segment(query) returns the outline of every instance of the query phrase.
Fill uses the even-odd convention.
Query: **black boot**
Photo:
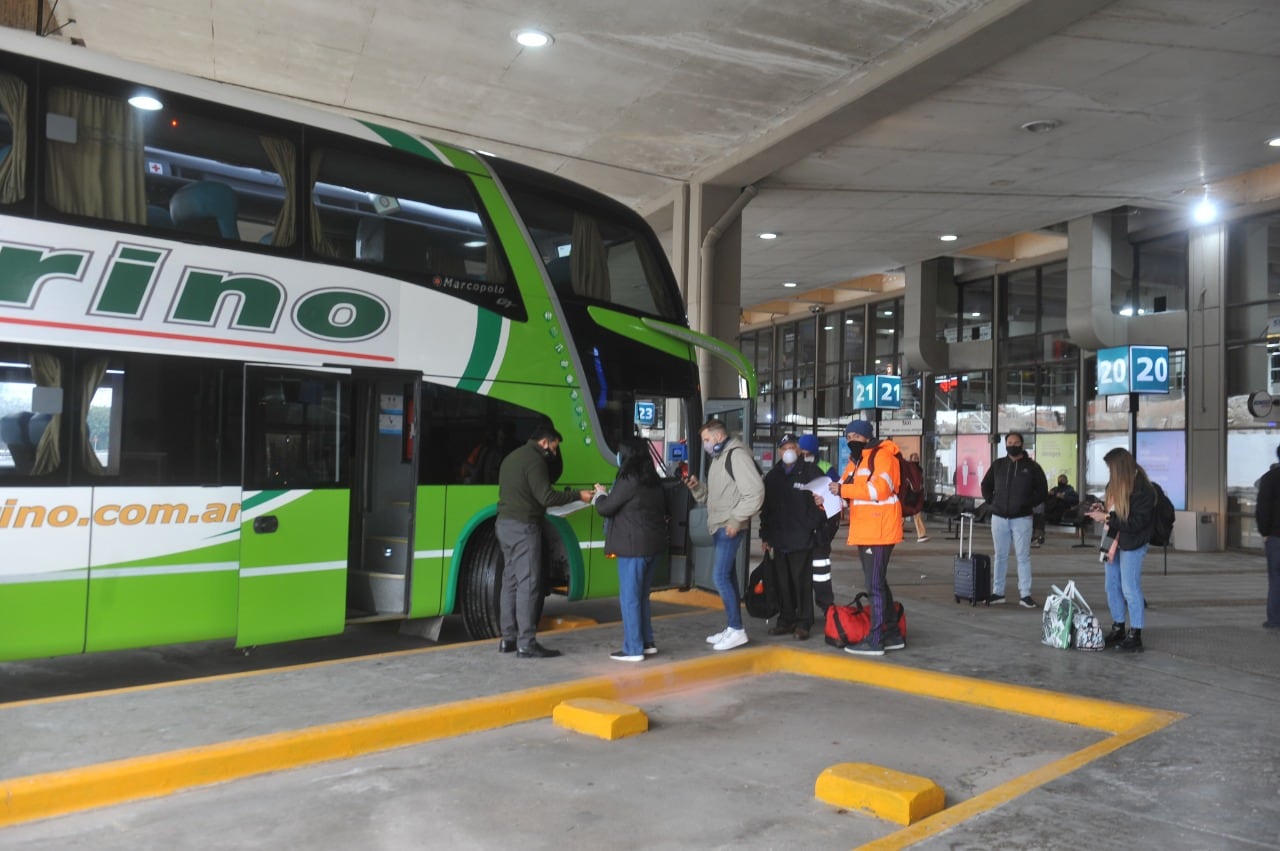
[[[1129,652],[1143,652],[1143,646],[1141,637],[1142,629],[1131,629],[1123,640],[1118,646],[1118,650]]]
[[[1111,631],[1105,637],[1105,647],[1112,647],[1121,643],[1124,639],[1126,635],[1126,630],[1124,621],[1113,624]]]

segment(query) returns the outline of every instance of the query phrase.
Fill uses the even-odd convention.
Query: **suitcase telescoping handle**
[[[972,558],[972,553],[974,530],[975,514],[967,512],[962,512],[959,518],[959,556],[962,558]],[[965,522],[967,518],[969,531],[968,542],[968,556],[965,555]]]

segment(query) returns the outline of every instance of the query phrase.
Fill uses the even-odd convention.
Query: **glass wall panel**
[[[992,432],[991,371],[977,371],[960,375],[959,408],[957,412],[956,431],[962,434],[988,434]]]
[[[999,432],[1017,431],[1034,434],[1035,429],[1038,376],[1036,368],[1032,367],[1002,369],[999,391],[998,416],[997,428]]]
[[[1040,300],[1039,320],[1041,332],[1062,331],[1066,330],[1067,274],[1067,265],[1064,260],[1041,267]]]

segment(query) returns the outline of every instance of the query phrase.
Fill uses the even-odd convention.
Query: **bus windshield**
[[[527,227],[538,254],[561,301],[588,301],[683,323],[684,313],[678,292],[644,222],[630,210],[607,199],[590,197],[578,187],[545,185],[552,181],[540,175],[535,186],[527,181],[522,168],[505,163],[497,170]]]

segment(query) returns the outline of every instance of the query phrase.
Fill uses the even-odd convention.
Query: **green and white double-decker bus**
[[[242,646],[337,633],[353,620],[436,617],[459,612],[472,637],[496,636],[501,560],[493,533],[497,462],[538,424],[550,423],[565,436],[559,483],[575,489],[613,480],[616,440],[635,431],[636,402],[657,412],[652,438],[671,440],[700,418],[695,346],[730,350],[689,330],[676,283],[652,230],[634,212],[592,191],[539,171],[395,130],[124,62],[13,31],[0,31],[0,660],[223,638]],[[576,599],[616,595],[618,582],[595,511],[550,518],[544,587]]]

